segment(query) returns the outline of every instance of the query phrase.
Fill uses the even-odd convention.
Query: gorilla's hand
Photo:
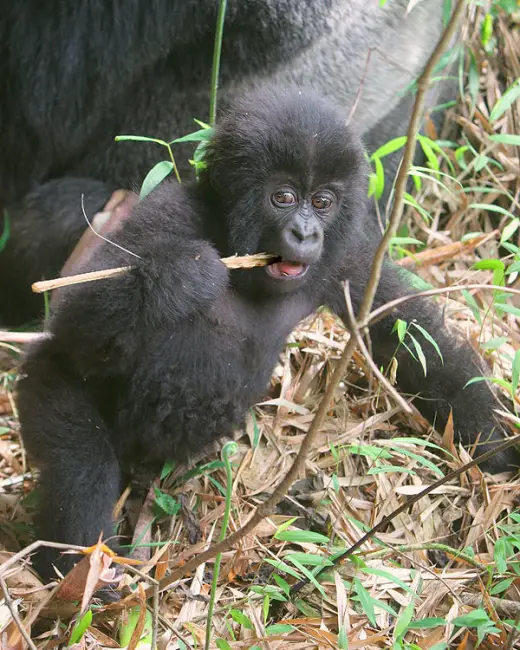
[[[144,280],[145,299],[148,304],[147,311],[156,317],[166,313],[170,318],[175,319],[209,307],[225,290],[228,284],[229,272],[227,268],[220,260],[220,256],[216,248],[204,240],[183,241],[181,246],[168,237],[161,246],[155,246],[143,255],[138,269]]]

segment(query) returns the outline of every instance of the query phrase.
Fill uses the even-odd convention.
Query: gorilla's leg
[[[504,408],[492,385],[484,381],[467,385],[473,378],[488,375],[481,359],[462,335],[446,323],[441,307],[431,298],[415,298],[398,306],[389,314],[370,327],[370,335],[374,360],[379,365],[387,366],[394,355],[397,361],[397,383],[401,391],[416,398],[414,402],[418,409],[438,430],[443,431],[452,412],[456,439],[466,446],[476,445],[475,457],[494,449],[502,443],[507,433],[495,413],[495,409]],[[412,294],[416,291],[410,284],[400,268],[386,261],[376,295],[374,306],[378,307],[401,296]],[[410,332],[420,344],[426,361],[426,374],[417,359],[402,345],[393,329],[397,319],[404,320],[411,327]],[[493,472],[516,470],[520,464],[520,456],[515,449],[510,448],[491,458],[483,464],[483,469]],[[358,311],[362,302],[370,265],[366,269],[362,265],[351,268],[349,276],[351,295],[355,311]],[[343,290],[337,287],[328,304],[340,315],[348,326],[349,322]],[[414,323],[424,328],[437,344],[442,356],[442,360],[433,346],[414,325]],[[360,246],[359,258],[370,260],[373,254],[369,247],[363,250]]]
[[[104,540],[114,535],[112,509],[120,494],[121,470],[110,441],[110,434],[102,417],[90,401],[84,382],[72,379],[61,365],[59,357],[47,354],[39,356],[40,346],[48,347],[53,341],[45,341],[31,350],[23,367],[18,386],[20,420],[23,431],[23,440],[29,455],[41,472],[38,517],[36,522],[38,539],[82,545],[94,545],[102,531]],[[77,557],[69,555],[60,556],[55,550],[45,549],[36,558],[35,565],[47,578],[53,561],[64,574],[77,562]]]
[[[104,207],[111,195],[112,189],[106,184],[93,179],[71,177],[51,181],[36,187],[19,202],[7,208],[3,214],[9,219],[10,233],[6,246],[0,253],[0,323],[4,326],[19,326],[42,315],[44,307],[43,297],[32,293],[31,284],[36,281],[56,277],[86,228],[86,223],[80,199],[83,194],[85,211],[89,219]]]

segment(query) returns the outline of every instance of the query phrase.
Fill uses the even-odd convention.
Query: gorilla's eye
[[[279,190],[274,193],[271,198],[272,201],[275,206],[284,207],[294,205],[297,201],[297,197],[293,191],[286,189],[282,189],[284,190]]]
[[[312,198],[312,206],[318,210],[326,210],[331,207],[332,203],[332,199],[328,196],[324,195],[317,195]]]

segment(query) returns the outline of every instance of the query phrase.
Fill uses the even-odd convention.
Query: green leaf
[[[250,413],[253,425],[253,437],[252,446],[253,452],[257,448],[260,441],[261,435],[260,429],[258,425],[257,419],[253,409],[250,409]]]
[[[500,581],[490,589],[490,595],[498,595],[502,593],[508,589],[515,580],[516,579],[512,577]]]
[[[370,160],[374,160],[376,158],[381,158],[385,156],[389,155],[395,152],[404,147],[407,140],[407,136],[400,136],[389,141],[380,147],[370,156]]]
[[[291,561],[297,569],[299,569],[305,576],[318,590],[326,598],[326,594],[323,588],[317,580],[312,572],[310,571],[299,562],[293,558],[287,557],[287,559]]]
[[[78,619],[74,625],[70,638],[67,644],[67,648],[75,644],[79,643],[86,631],[90,626],[92,622],[92,616],[93,618],[92,610],[88,609],[82,617]]]
[[[199,142],[209,140],[214,134],[214,129],[210,127],[204,128],[173,140],[169,144],[175,144],[187,142]]]
[[[194,122],[198,125],[203,129],[209,129],[213,128],[209,124],[198,119],[194,118]]]
[[[399,452],[406,456],[416,460],[416,462],[428,468],[440,477],[444,476],[443,472],[431,461],[418,454],[416,454],[406,449],[400,448]]]
[[[299,517],[294,517],[281,524],[280,525],[277,529],[276,534],[275,532],[275,537],[280,533],[288,529]]]
[[[483,350],[495,350],[499,348],[503,345],[508,342],[508,336],[498,337],[490,340],[486,342],[481,343],[480,346]]]
[[[423,370],[425,377],[427,374],[427,364],[425,355],[420,344],[414,336],[408,331],[408,335],[411,340],[417,353],[418,358]]]
[[[511,384],[505,380],[493,377],[474,377],[467,382],[464,387],[465,388],[475,383],[486,381],[497,384],[502,387],[511,394]]]
[[[249,617],[242,612],[236,609],[231,609],[229,613],[235,622],[243,627],[252,631],[254,630],[254,626],[252,622]]]
[[[439,347],[437,343],[431,336],[420,324],[416,322],[412,322],[412,326],[419,330],[427,341],[433,346],[442,362],[443,360],[442,354]]]
[[[177,503],[176,499],[168,494],[161,491],[159,488],[155,487],[154,489],[155,495],[155,503],[158,508],[165,514],[169,516],[173,516],[177,514],[181,507],[179,503]]]
[[[139,200],[143,199],[161,183],[172,171],[174,167],[172,161],[160,161],[149,171],[144,180],[140,191]]]
[[[458,617],[452,620],[452,624],[459,627],[469,627],[469,628],[482,626],[483,624],[492,623],[486,611],[482,609],[476,609],[468,614],[460,617]]]
[[[412,436],[410,437],[396,437],[392,438],[392,442],[396,443],[398,451],[402,451],[402,449],[399,445],[400,443],[407,444],[412,444],[420,446],[430,447],[441,451],[445,451],[442,447],[430,441],[424,439],[418,438]]]
[[[290,531],[277,531],[274,537],[282,541],[301,543],[328,544],[330,540],[327,536],[316,532],[302,530],[294,531]]]
[[[481,43],[484,48],[487,46],[493,34],[493,17],[488,12],[484,17],[481,26]]]
[[[315,554],[299,552],[295,552],[285,556],[284,560],[295,560],[303,565],[316,566],[334,566],[333,562],[326,558],[322,556]]]
[[[446,620],[442,618],[434,617],[428,617],[421,620],[411,621],[407,629],[429,629],[446,625]]]
[[[494,546],[493,553],[494,560],[496,564],[498,572],[502,574],[506,573],[507,569],[507,559],[509,555],[513,552],[513,548],[507,538],[501,537],[496,542]]]
[[[510,218],[514,218],[513,214],[509,211],[505,209],[500,206],[492,204],[480,203],[473,203],[468,206],[474,209],[487,211],[501,214]]]
[[[520,260],[514,262],[507,268],[506,273],[509,274],[516,273],[520,272]],[[520,251],[515,251],[514,254],[518,254]]]
[[[10,221],[8,213],[5,209],[3,215],[4,220],[4,224],[2,233],[0,236],[0,253],[4,250],[6,246],[10,236]]]
[[[140,613],[140,606],[136,606],[129,610],[125,624],[122,624],[119,629],[119,644],[124,647],[128,646],[138,622]],[[145,644],[151,644],[152,634],[152,616],[148,609],[145,613],[145,622],[142,634],[140,638],[140,643]],[[139,649],[140,645],[139,643],[136,648]]]
[[[411,271],[403,267],[397,266],[399,276],[412,288],[416,289],[418,291],[423,291],[428,290],[433,288],[433,286],[425,281],[419,276]]]
[[[490,121],[492,122],[500,118],[520,96],[520,81],[517,80],[510,86],[494,106],[490,114]]]
[[[499,134],[489,135],[489,140],[503,144],[515,146],[520,146],[520,135],[516,134],[503,133]]]
[[[275,573],[273,573],[272,576],[274,580],[286,595],[289,596],[290,594],[290,586],[282,577]]]
[[[396,331],[400,342],[402,343],[404,340],[407,330],[407,322],[401,319],[397,319],[393,327],[392,332]]]
[[[216,638],[215,642],[219,650],[232,650],[230,645],[229,642],[221,638]]]
[[[158,144],[162,146],[169,147],[168,143],[163,140],[159,139],[141,136],[127,135],[121,135],[115,137],[115,142],[129,141],[146,142],[150,142]]]
[[[379,569],[375,568],[366,567],[361,569],[365,573],[369,575],[373,575],[377,576],[382,577],[397,585],[410,594],[415,596],[415,592],[411,589],[409,585],[395,576],[389,571],[383,569]]]
[[[419,135],[418,140],[430,167],[435,171],[439,171],[440,167],[436,156],[431,146],[428,138]]]
[[[473,264],[472,267],[473,269],[482,270],[505,270],[505,265],[503,261],[495,259],[484,259],[486,260],[481,260]]]
[[[451,0],[444,0],[443,5],[443,27],[446,28],[450,20],[452,11],[452,4]]]
[[[414,208],[423,218],[426,223],[432,223],[432,217],[430,213],[422,207],[414,197],[410,193],[405,193],[403,202],[407,205]],[[414,175],[414,179],[416,178]]]
[[[386,450],[381,448],[374,445],[362,444],[352,444],[347,446],[347,451],[352,454],[362,455],[374,460],[381,459],[386,459],[391,458],[391,454]]]
[[[479,307],[476,301],[473,296],[467,289],[462,290],[462,294],[466,301],[475,318],[480,325],[482,325],[482,320]]]
[[[273,592],[267,591],[266,587],[258,586],[259,585],[254,585],[250,587],[250,591],[258,594],[264,596],[268,594],[270,599],[275,600],[281,602],[287,602],[286,596],[282,594],[278,591]]]
[[[348,650],[348,637],[346,628],[344,626],[340,626],[338,632],[338,650]]]
[[[371,624],[376,628],[376,621],[373,600],[358,578],[354,578],[353,584],[364,614],[367,616]]]
[[[514,360],[512,366],[512,389],[515,393],[519,385],[520,373],[520,348],[515,353]]]
[[[175,465],[175,463],[170,461],[167,461],[163,466],[160,476],[161,481],[165,479],[173,470]]]
[[[267,635],[281,635],[289,633],[295,630],[294,626],[288,624],[284,624],[278,623],[279,624],[268,625],[265,629]]]
[[[265,558],[264,561],[274,567],[276,570],[281,571],[290,575],[298,580],[302,580],[302,574],[296,571],[291,567],[287,564],[281,560],[276,560],[269,558]]]
[[[412,619],[414,611],[414,600],[412,599],[405,608],[404,608],[397,621],[394,630],[394,637],[402,639],[405,634]]]
[[[469,54],[468,85],[468,89],[469,95],[471,99],[471,111],[472,113],[476,105],[479,91],[480,77],[480,71],[478,67],[474,52],[470,49]]]
[[[379,157],[375,157],[373,160],[375,168],[374,180],[373,189],[373,193],[376,199],[379,200],[383,194],[385,182],[384,172],[384,168],[382,163]]]
[[[424,247],[424,243],[417,239],[412,237],[396,236],[391,239],[391,244],[398,245],[416,245]]]
[[[505,241],[509,240],[518,229],[520,225],[520,219],[514,219],[505,226],[502,232],[500,240],[501,246]]]
[[[511,314],[518,318],[520,318],[520,309],[512,305],[506,304],[501,304],[499,308],[503,311]]]

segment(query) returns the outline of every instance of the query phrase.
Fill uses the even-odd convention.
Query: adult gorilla
[[[218,4],[216,0],[164,0],[123,2],[116,0],[5,0],[0,23],[0,206],[11,218],[11,239],[0,258],[0,322],[16,326],[41,311],[41,297],[30,296],[29,282],[56,275],[86,225],[80,209],[80,193],[85,193],[88,214],[103,208],[114,188],[139,186],[148,170],[163,154],[156,145],[112,142],[117,134],[138,134],[172,139],[194,129],[193,118],[207,119],[213,42]],[[443,0],[422,1],[407,14],[408,0],[391,0],[381,7],[378,0],[228,0],[221,65],[221,105],[266,78],[283,83],[294,82],[318,89],[344,106],[346,116],[361,92],[353,121],[369,152],[390,138],[404,133],[412,97],[402,92],[419,73],[441,34]],[[78,177],[84,180],[60,183],[64,177]]]

